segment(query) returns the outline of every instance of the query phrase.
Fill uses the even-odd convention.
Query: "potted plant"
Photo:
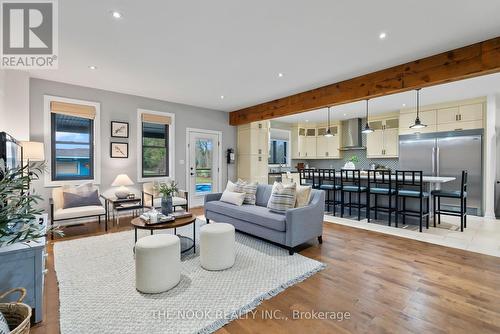
[[[173,202],[172,198],[178,191],[178,187],[174,180],[169,182],[163,183],[158,184],[156,187],[157,192],[160,193],[162,197],[161,202],[161,210],[162,214],[167,215],[173,212]]]
[[[356,168],[355,164],[359,162],[359,158],[355,155],[353,155],[344,166],[344,169],[356,169]]]
[[[30,190],[30,184],[44,171],[44,163],[31,163],[22,167],[16,168],[7,168],[2,160],[0,160],[0,247],[5,246],[19,242],[26,242],[35,241],[39,238],[46,236],[49,232],[53,233],[62,234],[60,230],[56,227],[48,228],[39,224],[35,216],[40,214],[44,211],[35,207],[42,198]]]

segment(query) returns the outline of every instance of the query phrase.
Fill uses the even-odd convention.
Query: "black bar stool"
[[[360,170],[353,170],[341,169],[341,218],[344,214],[344,209],[346,206],[349,207],[349,215],[353,214],[352,213],[352,207],[357,208],[358,212],[358,221],[361,220],[361,208],[367,206],[361,203],[361,193],[366,193],[367,187],[361,185],[360,174]],[[352,203],[352,193],[357,194],[357,203]],[[349,202],[347,205],[345,202],[345,198],[344,196],[345,192],[349,193]]]
[[[300,169],[299,172],[300,181],[300,185],[305,185],[310,186],[315,189],[319,189],[319,184],[316,180],[315,172],[316,174],[317,170],[315,169]]]
[[[330,211],[330,206],[333,205],[333,214],[335,217],[336,211],[336,206],[341,204],[341,201],[337,201],[337,191],[341,189],[340,185],[337,184],[336,179],[336,173],[335,169],[319,169],[318,171],[319,177],[318,182],[319,180],[319,189],[326,191],[327,197],[325,202],[327,206],[327,211]],[[330,194],[333,193],[333,196]]]
[[[371,210],[374,210],[375,214],[374,218],[378,220],[378,211],[388,212],[388,225],[391,226],[392,212],[395,212],[396,210],[392,205],[393,198],[396,194],[393,184],[391,171],[387,170],[376,171],[374,170],[368,170],[368,184],[367,201],[367,216],[368,222],[370,222],[371,214]],[[378,203],[378,196],[388,196],[388,207],[380,206]],[[370,206],[371,200],[371,195],[374,195],[374,199],[375,201],[373,206]]]
[[[429,193],[423,191],[423,171],[396,171],[396,188],[397,192],[396,205],[396,214],[395,219],[396,227],[398,227],[398,216],[403,214],[403,223],[406,223],[406,216],[419,217],[419,231],[422,232],[423,220],[424,216],[426,219],[426,228],[429,228],[429,211],[430,197]],[[419,211],[406,209],[406,199],[409,198],[419,199]],[[403,208],[399,210],[399,199],[403,199]],[[427,210],[423,212],[423,202],[425,198]]]
[[[467,217],[467,186],[468,172],[463,169],[461,179],[461,189],[457,191],[453,191],[437,190],[432,191],[433,201],[433,206],[434,208],[433,213],[434,223],[434,227],[436,227],[436,213],[438,216],[438,222],[440,225],[441,219],[441,214],[460,217],[461,231],[462,233],[465,227],[466,229]],[[460,208],[459,212],[454,211],[450,210],[441,209],[441,197],[450,198],[460,199]]]

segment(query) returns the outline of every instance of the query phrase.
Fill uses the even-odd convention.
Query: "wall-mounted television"
[[[8,134],[4,132],[0,132],[0,158],[8,169],[22,167],[22,148],[21,143]]]

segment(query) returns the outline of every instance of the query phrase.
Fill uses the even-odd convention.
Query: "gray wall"
[[[222,153],[225,157],[225,149],[236,147],[236,127],[230,126],[228,113],[214,110],[119,93],[91,88],[31,78],[30,83],[30,141],[43,141],[43,95],[50,95],[99,102],[101,106],[101,191],[106,191],[110,186],[116,175],[126,173],[135,183],[137,178],[137,168],[136,159],[140,158],[136,148],[137,133],[136,128],[137,108],[175,113],[175,178],[181,188],[186,187],[185,165],[181,164],[180,160],[186,161],[186,131],[187,127],[222,131]],[[109,157],[110,145],[110,124],[112,120],[129,122],[129,159],[113,159]],[[227,169],[230,178],[234,178],[235,170],[234,165],[230,165],[228,170],[224,157],[223,159],[222,172],[222,180],[223,186],[227,178]],[[35,182],[35,190],[43,195],[45,200],[50,198],[50,189],[43,187],[43,179]],[[127,141],[122,139],[113,138],[113,141]],[[141,185],[136,184],[135,188],[140,189]],[[47,201],[43,205],[47,209]]]

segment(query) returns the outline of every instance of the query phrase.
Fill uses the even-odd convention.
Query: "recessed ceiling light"
[[[309,122],[310,121],[306,119],[305,122]]]
[[[405,107],[406,107],[406,103],[403,103],[402,106]]]
[[[116,11],[112,11],[111,14],[114,17],[112,18],[118,19],[122,18],[122,14],[120,12]]]
[[[345,114],[344,112],[343,116],[347,116],[346,112]]]
[[[98,68],[96,66],[92,65],[88,67],[90,68],[88,69],[95,70]]]
[[[283,73],[279,72],[281,73],[278,73],[278,77],[281,77],[279,78],[283,77]]]
[[[388,35],[384,32],[381,32],[379,35],[379,39],[383,39],[382,40],[386,38],[387,36]]]
[[[224,99],[225,97],[226,96],[222,95],[221,94],[220,99]]]

